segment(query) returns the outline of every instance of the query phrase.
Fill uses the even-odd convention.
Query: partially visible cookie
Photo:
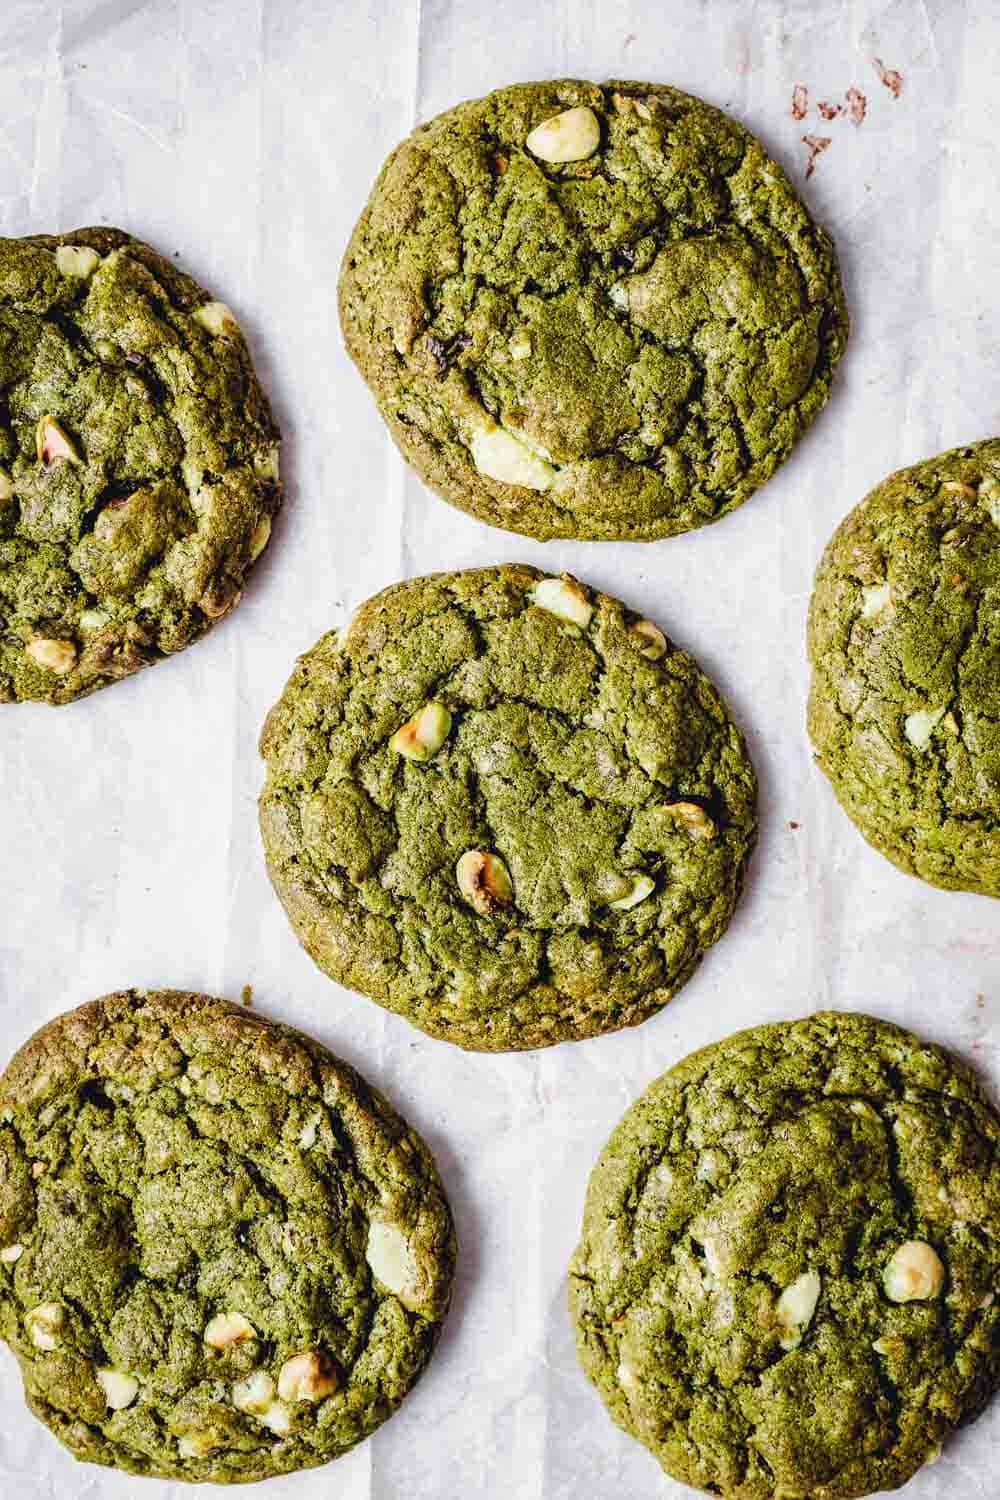
[[[733,510],[772,475],[824,404],[848,335],[848,321],[834,248],[758,141],[726,114],[674,88],[636,82],[587,83],[572,79],[517,85],[459,105],[417,128],[386,161],[344,256],[340,288],[341,321],[347,346],[404,456],[430,486],[458,507],[494,525],[532,536],[648,540],[699,527]]]
[[[570,1296],[581,1361],[616,1422],[648,1447],[672,1477],[730,1500],[847,1500],[899,1486],[936,1457],[951,1431],[980,1413],[1000,1379],[1000,1121],[970,1071],[940,1050],[893,1026],[858,1014],[824,1013],[803,1021],[757,1027],[692,1055],[655,1082],[623,1117],[594,1170],[587,1195],[582,1237],[570,1270]]]
[[[395,1410],[430,1358],[446,1310],[456,1250],[451,1219],[432,1158],[420,1139],[355,1072],[302,1034],[201,994],[129,991],[105,997],[55,1019],[25,1044],[0,1078],[0,1330],[20,1363],[29,1407],[78,1458],[139,1474],[218,1483],[250,1481],[324,1463],[368,1435]]]
[[[234,315],[164,257],[119,230],[99,228],[21,239],[0,239],[0,702],[38,700],[65,704],[191,644],[238,603],[247,572],[266,545],[280,500],[278,431]]]
[[[744,741],[712,683],[655,625],[606,595],[522,565],[418,577],[390,588],[362,605],[345,631],[326,635],[299,662],[261,735],[268,775],[259,806],[270,879],[304,947],[327,974],[398,1012],[428,1033],[480,1051],[534,1048],[638,1024],[666,1004],[729,924],[756,836],[756,781]]]
[[[867,496],[834,533],[818,570],[809,618],[809,654],[813,669],[808,727],[819,762],[843,807],[869,843],[904,870],[940,887],[1000,895],[1000,440],[993,439],[948,452],[890,476]]]

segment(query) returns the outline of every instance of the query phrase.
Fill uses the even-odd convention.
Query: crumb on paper
[[[819,113],[823,119],[829,121],[844,113],[846,108],[841,104],[835,104],[829,101],[820,101],[817,107]]]
[[[807,179],[813,175],[818,157],[829,147],[832,141],[831,137],[818,136],[806,133],[802,138],[802,142],[808,147],[808,158],[805,173]]]
[[[892,69],[887,69],[880,58],[872,58],[873,64],[881,82],[887,87],[896,99],[900,96],[904,81],[903,76],[899,71]]]
[[[801,826],[799,822],[793,820],[789,822],[789,828],[794,831],[798,831]]]
[[[252,1008],[253,1002],[253,987],[248,984],[243,986],[241,993],[241,1003],[248,1008]]]
[[[809,97],[808,88],[804,85],[798,84],[793,88],[791,111],[792,118],[796,120],[804,119],[808,111]]]
[[[861,90],[855,87],[850,87],[846,92],[850,118],[855,125],[859,125],[864,121],[867,110],[867,98]]]

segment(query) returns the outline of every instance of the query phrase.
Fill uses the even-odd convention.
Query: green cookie
[[[1000,439],[953,450],[887,478],[846,518],[830,541],[818,571],[809,619],[809,653],[813,669],[808,725],[818,761],[847,813],[870,843],[901,868],[937,886],[1000,895]]]
[[[117,229],[86,229],[55,237],[0,239],[0,701],[72,701],[183,648],[202,635],[238,602],[248,569],[266,545],[281,496],[278,478],[278,432],[233,315],[160,255]]]
[[[404,456],[432,488],[464,510],[497,526],[541,538],[652,540],[701,526],[733,510],[772,475],[825,402],[849,326],[833,245],[811,219],[786,176],[748,132],[720,111],[671,87],[631,82],[596,84],[564,80],[514,86],[457,106],[419,128],[389,156],[347,249],[341,275],[341,318],[346,343]]]
[[[570,1297],[581,1362],[617,1423],[651,1450],[668,1474],[728,1500],[847,1500],[899,1486],[939,1454],[941,1441],[982,1409],[1000,1380],[1000,1122],[971,1073],[940,1050],[893,1026],[859,1015],[829,1013],[740,1033],[685,1059],[651,1086],[620,1122],[590,1178],[581,1240],[570,1270]]]
[[[355,1072],[302,1034],[220,1001],[185,992],[129,992],[111,995],[55,1019],[24,1045],[0,1080],[0,1331],[18,1359],[30,1408],[78,1458],[144,1475],[220,1483],[252,1481],[327,1462],[367,1436],[396,1409],[430,1358],[446,1310],[455,1256],[451,1218],[431,1156],[421,1141]]]
[[[528,567],[506,566],[419,578],[388,589],[362,606],[344,633],[330,633],[301,659],[265,727],[260,745],[268,768],[259,811],[271,879],[300,940],[322,969],[434,1035],[481,1051],[533,1048],[635,1025],[664,1006],[729,924],[756,834],[755,780],[745,744],[714,687],[688,656],[614,599]]]

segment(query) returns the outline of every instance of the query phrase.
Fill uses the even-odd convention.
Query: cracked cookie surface
[[[1000,1310],[994,1299],[1000,1277],[1000,1122],[971,1073],[940,1050],[895,1027],[858,1014],[822,1013],[804,1021],[759,1027],[695,1053],[654,1083],[621,1120],[594,1170],[587,1195],[582,1237],[570,1268],[570,1299],[581,1362],[618,1425],[647,1445],[671,1476],[731,1500],[846,1500],[899,1486],[936,1455],[952,1429],[977,1415],[1000,1381]]]
[[[362,606],[343,634],[330,633],[301,659],[261,735],[267,775],[259,806],[271,880],[304,947],[327,973],[438,1036],[472,1049],[513,1051],[593,1035],[638,1023],[665,1005],[729,923],[756,835],[756,782],[745,744],[716,690],[690,658],[614,599],[520,565],[429,576],[391,587]]]
[[[344,339],[400,449],[425,481],[453,504],[497,526],[532,536],[650,540],[704,525],[738,506],[774,472],[824,403],[847,337],[847,317],[833,245],[811,219],[786,176],[748,132],[722,112],[671,87],[629,82],[596,84],[565,80],[510,87],[452,109],[414,131],[387,159],[345,254],[339,291]]]
[[[192,644],[237,604],[247,571],[266,546],[280,499],[277,429],[233,314],[166,259],[121,231],[92,227],[63,235],[0,240],[0,703],[33,700],[65,704]]]
[[[888,477],[848,516],[831,539],[818,570],[809,619],[809,653],[813,672],[809,706],[809,730],[818,760],[843,807],[869,843],[904,870],[938,886],[1000,896],[1000,478],[1000,439],[952,450]]]
[[[251,1481],[327,1462],[370,1434],[398,1406],[430,1357],[446,1310],[455,1256],[451,1218],[432,1158],[421,1140],[354,1071],[304,1035],[221,1001],[190,993],[129,991],[108,996],[55,1019],[24,1045],[0,1078],[0,1331],[19,1362],[30,1408],[78,1458],[144,1475],[220,1483]]]

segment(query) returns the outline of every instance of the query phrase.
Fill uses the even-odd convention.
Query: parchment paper
[[[435,1148],[457,1216],[463,1251],[454,1310],[433,1367],[400,1413],[371,1440],[331,1467],[268,1483],[269,1500],[577,1500],[688,1494],[612,1425],[575,1363],[563,1283],[591,1163],[629,1101],[685,1052],[741,1027],[830,1005],[870,1011],[922,1030],[1000,1079],[998,905],[988,899],[940,893],[902,875],[862,844],[812,765],[804,734],[804,620],[812,571],[834,523],[890,469],[1000,430],[996,112],[1000,9],[986,0],[958,4],[593,0],[4,0],[0,10],[0,233],[18,234],[113,222],[170,252],[240,315],[286,431],[287,508],[242,605],[209,639],[176,659],[72,707],[0,709],[0,995],[4,1057],[49,1016],[119,985],[187,986],[237,998],[248,983],[261,1010],[308,1028],[384,1088]],[[325,980],[298,948],[266,882],[253,805],[261,778],[255,737],[296,656],[372,592],[404,575],[509,559],[572,570],[657,620],[713,673],[747,730],[762,783],[763,840],[734,927],[670,1008],[635,1032],[527,1055],[477,1058],[431,1040]],[[840,247],[855,331],[828,410],[777,477],[736,515],[698,534],[654,545],[536,544],[483,526],[426,493],[397,457],[338,339],[334,283],[345,240],[385,154],[419,119],[509,81],[559,75],[670,80],[736,113],[788,168]],[[23,1409],[14,1362],[0,1357],[0,1490],[6,1500],[176,1498],[190,1490],[76,1465]],[[996,1495],[1000,1404],[911,1484],[912,1500],[991,1500]],[[807,182],[808,136],[828,139]],[[861,124],[848,111],[851,87],[866,96]]]

